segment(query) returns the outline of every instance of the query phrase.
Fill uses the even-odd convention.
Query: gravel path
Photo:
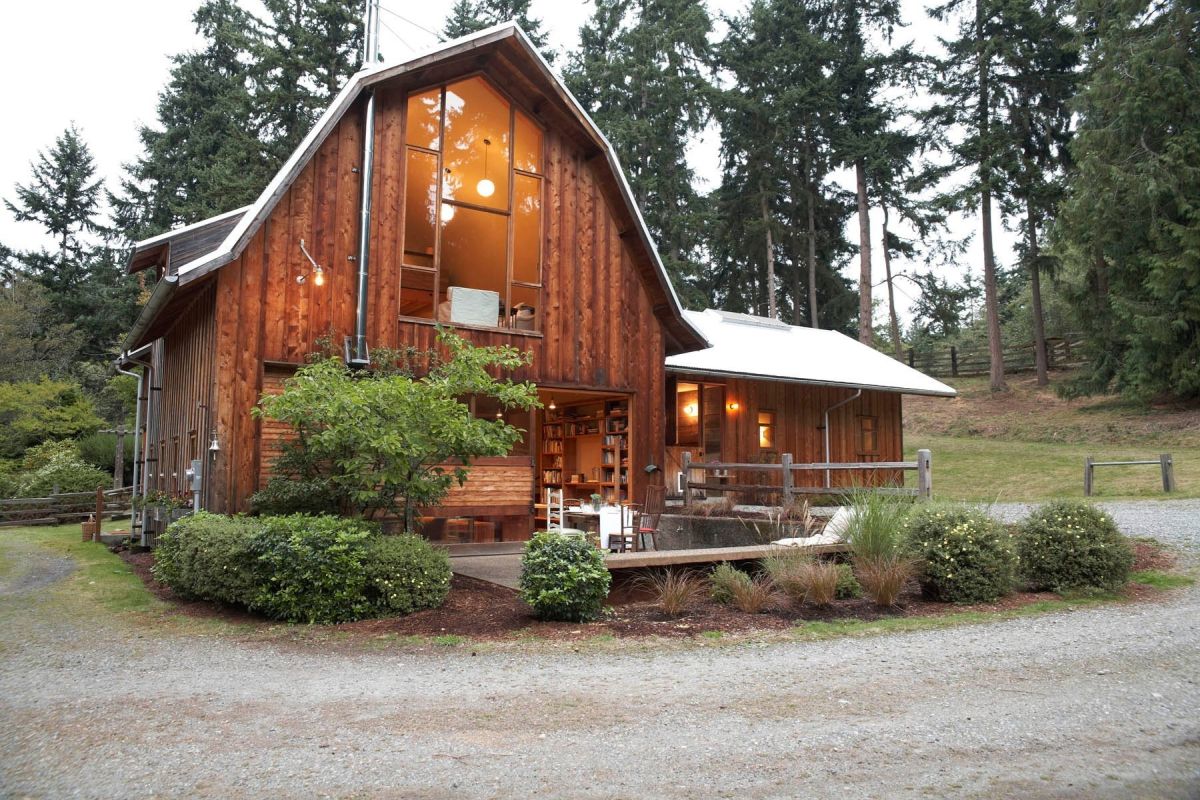
[[[229,637],[163,637],[100,618],[69,618],[28,597],[7,597],[0,606],[0,796],[67,797],[687,797],[959,797],[1200,798],[1200,591],[1193,587],[1161,603],[1116,606],[947,630],[812,643],[576,652],[568,645],[473,653],[467,648],[386,653],[319,652],[241,643]],[[1152,533],[1194,547],[1200,532],[1200,502],[1119,504],[1114,510],[1135,536]]]

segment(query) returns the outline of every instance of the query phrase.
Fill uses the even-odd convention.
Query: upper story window
[[[486,80],[477,76],[415,94],[408,97],[406,127],[406,175],[400,315],[452,323],[539,330],[543,313],[540,307],[543,191],[542,131]]]

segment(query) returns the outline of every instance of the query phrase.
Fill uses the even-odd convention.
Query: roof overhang
[[[951,397],[958,396],[955,390],[946,391],[927,390],[865,382],[848,382],[802,379],[735,371],[703,370],[667,365],[666,370],[668,374],[709,378],[740,379],[826,387],[867,390],[926,396]]]

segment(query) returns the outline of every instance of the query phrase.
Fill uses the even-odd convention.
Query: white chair
[[[566,527],[565,522],[565,504],[563,490],[547,487],[546,492],[547,518],[547,530],[564,535],[582,535],[585,531]]]

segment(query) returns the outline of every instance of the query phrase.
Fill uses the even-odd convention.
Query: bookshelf
[[[593,494],[599,494],[605,503],[616,504],[629,499],[629,408],[627,399],[619,398],[564,404],[548,414],[541,427],[540,470],[542,488],[563,488],[565,496],[586,500]]]

